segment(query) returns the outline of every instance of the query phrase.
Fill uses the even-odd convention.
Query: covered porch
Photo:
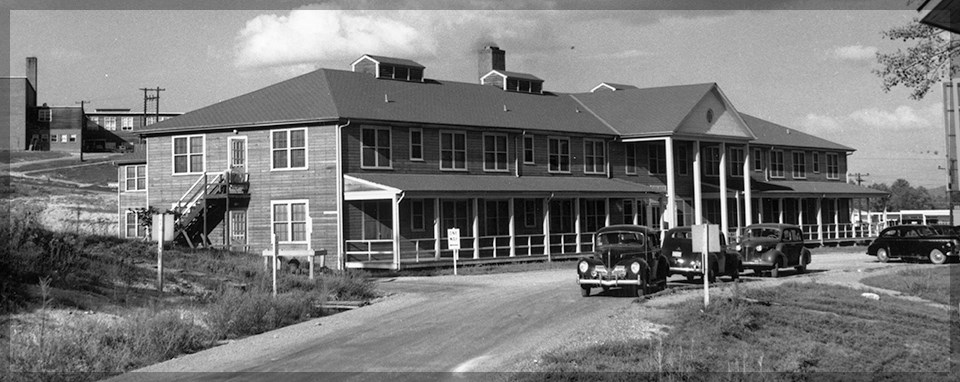
[[[622,180],[599,177],[522,177],[491,175],[432,175],[365,174],[344,176],[343,265],[348,268],[402,269],[452,264],[454,252],[447,245],[447,228],[459,228],[461,233],[460,263],[495,263],[554,259],[577,256],[594,249],[593,235],[598,228],[613,224],[631,223],[658,226],[662,209],[662,194],[649,186]]]

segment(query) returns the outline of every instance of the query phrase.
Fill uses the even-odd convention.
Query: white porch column
[[[743,170],[744,191],[744,207],[745,225],[751,225],[753,221],[752,210],[752,202],[751,177],[750,175],[752,170],[751,165],[752,158],[751,155],[751,150],[749,145],[745,145],[744,152],[745,150]]]
[[[783,204],[784,199],[783,198],[779,198],[777,199],[778,203],[778,222],[781,224],[785,223],[784,222],[784,202]]]
[[[394,194],[392,198],[391,208],[392,216],[392,237],[393,259],[393,269],[400,269],[400,229],[399,225],[400,221],[399,212],[399,194]]]
[[[667,204],[666,208],[667,217],[669,220],[669,228],[673,228],[676,224],[677,218],[676,204],[677,200],[676,195],[676,181],[674,159],[673,137],[667,137],[664,139],[666,159],[667,187]]]
[[[764,208],[763,197],[761,196],[762,197],[758,197],[758,209],[757,213],[758,213],[757,217],[758,223],[764,223],[763,214],[764,216]]]
[[[441,227],[440,202],[440,198],[435,198],[433,205],[434,225],[435,255],[435,259],[439,261],[441,254],[441,240],[442,236]]]
[[[720,154],[721,152],[719,173],[720,177],[719,184],[720,190],[720,194],[721,232],[729,243],[729,224],[728,211],[727,188],[727,151],[725,142],[721,142],[720,145]]]
[[[817,237],[821,244],[823,244],[823,228],[822,207],[823,201],[822,197],[818,198],[817,199]]]
[[[741,192],[737,191],[733,194],[735,195],[736,209],[737,226],[736,233],[736,237],[739,239],[742,233],[742,228],[744,227],[741,213],[742,209],[742,205]]]
[[[543,201],[543,236],[543,250],[545,255],[547,256],[548,262],[551,261],[551,242],[550,237],[551,233],[550,220],[550,198],[544,198]]]
[[[581,233],[582,231],[581,226],[582,218],[581,220],[580,198],[575,198],[574,201],[575,229],[575,233],[576,253],[582,253],[582,246]]]
[[[473,220],[472,224],[473,246],[473,258],[478,260],[480,252],[479,248],[480,248],[479,220],[479,198],[472,198]]]
[[[803,225],[804,227],[804,213],[803,198],[798,198],[797,200],[798,216],[798,225],[799,225],[804,236],[803,236],[806,241],[806,235]]]
[[[700,140],[694,141],[693,150],[694,155],[693,162],[693,174],[694,196],[694,207],[695,211],[694,215],[694,224],[698,225],[703,224],[703,215],[704,215],[702,198],[702,160]]]
[[[839,211],[839,198],[834,198],[834,226],[835,238],[840,238],[840,234]],[[926,224],[925,221],[924,224]]]
[[[604,226],[609,226],[611,222],[610,205],[610,198],[606,198],[604,199],[605,207],[605,221]]]
[[[508,226],[509,234],[509,257],[516,257],[516,244],[515,203],[515,198],[508,198],[509,220],[509,228]]]
[[[634,206],[632,220],[634,225],[639,225],[639,212],[640,204],[638,200],[633,198],[632,202],[633,206]],[[646,208],[645,204],[643,208]],[[646,223],[642,224],[646,226]]]

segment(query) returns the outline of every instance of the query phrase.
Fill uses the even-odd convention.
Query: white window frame
[[[67,134],[61,134],[60,137],[60,143],[67,143],[69,138]]]
[[[277,224],[287,224],[287,237],[283,238],[278,238],[279,243],[288,244],[307,244],[311,236],[310,233],[311,225],[310,208],[308,199],[293,199],[289,200],[271,200],[269,213],[271,222],[270,227],[271,240],[273,240],[273,236]],[[292,208],[293,204],[304,204],[305,212],[305,221],[293,221]],[[275,219],[275,205],[286,205],[286,213],[290,220],[283,222],[277,222]],[[304,223],[304,240],[300,241],[292,241],[294,223]]]
[[[50,142],[58,142],[58,135],[56,134],[50,134]]]
[[[689,174],[689,170],[690,166],[689,161],[689,157],[687,147],[689,147],[684,144],[679,144],[675,146],[674,158],[675,160],[675,170],[678,175],[685,176]],[[666,163],[665,152],[664,154],[664,164]],[[666,173],[666,169],[664,167],[664,174]]]
[[[792,163],[792,177],[796,179],[806,179],[806,161],[805,163],[806,156],[804,151],[792,151],[791,155]],[[798,155],[800,160],[798,164]]]
[[[719,146],[704,146],[702,149],[702,161],[703,165],[702,172],[705,177],[719,177],[720,173],[720,158],[721,154]]]
[[[835,153],[826,153],[826,179],[839,179],[840,167],[839,154]],[[831,158],[835,159],[833,164],[831,166]]]
[[[625,149],[624,153],[625,161],[625,174],[629,175],[633,175],[637,174],[637,149],[636,145],[632,144],[625,144]]]
[[[763,172],[764,168],[764,151],[759,148],[755,148],[753,151],[753,157],[751,158],[753,162],[751,166],[754,172]]]
[[[411,128],[409,131],[409,161],[424,161],[424,141],[423,130],[420,128]],[[418,157],[414,155],[414,147],[418,147],[420,152]],[[419,141],[414,141],[414,133],[417,133],[419,136]]]
[[[426,202],[422,199],[411,199],[410,208],[410,227],[411,231],[416,232],[424,232],[426,228],[425,209]],[[416,207],[419,203],[419,208]],[[419,228],[418,225],[418,221],[419,223]]]
[[[110,116],[107,116],[103,117],[103,128],[110,131],[116,131],[117,127],[117,123],[116,118],[118,117]]]
[[[662,175],[666,174],[666,155],[665,147],[657,144],[647,145],[647,168],[649,175]],[[662,160],[658,154],[662,152],[664,156]],[[653,166],[655,160],[659,166]],[[660,171],[653,171],[658,170]]]
[[[537,226],[537,222],[539,219],[537,213],[537,204],[538,204],[536,199],[523,199],[523,219],[525,228],[533,228]]]
[[[387,126],[365,126],[361,128],[359,140],[360,148],[360,165],[361,169],[393,169],[392,162],[393,155],[392,144],[393,136],[391,127]],[[371,165],[369,164],[365,164],[363,160],[365,149],[373,149],[375,153],[386,146],[387,151],[388,151],[387,164],[383,164],[379,163],[378,156],[374,156],[375,163]],[[374,130],[374,145],[369,147],[364,144],[363,136],[366,130]],[[387,131],[389,136],[388,141],[384,147],[383,142],[379,142],[379,134],[376,133],[382,130]]]
[[[820,159],[820,153],[816,151],[811,152],[812,158],[812,171],[814,174],[818,174],[821,172]]]
[[[292,128],[290,129],[278,129],[270,130],[269,134],[270,138],[270,166],[271,171],[280,171],[305,170],[309,168],[308,151],[308,133],[306,128]],[[292,150],[301,149],[300,147],[291,147],[292,143],[291,136],[294,131],[303,131],[303,145],[302,149],[304,153],[303,157],[304,161],[303,166],[297,167],[292,167]],[[274,148],[274,139],[275,133],[285,133],[287,145],[285,148]],[[286,167],[278,167],[274,161],[274,152],[286,151]]]
[[[769,155],[770,155],[769,165],[770,173],[770,178],[776,178],[780,179],[785,178],[785,167],[783,155],[783,150],[771,150]],[[779,172],[775,164],[775,158],[779,155]]]
[[[438,143],[440,150],[439,168],[443,171],[468,171],[469,166],[468,164],[469,160],[468,139],[467,135],[465,131],[456,131],[449,130],[440,132],[440,139]],[[450,151],[452,155],[451,158],[451,166],[455,166],[456,162],[456,153],[459,151],[455,148],[456,144],[455,140],[450,143],[454,146],[447,150],[443,148],[444,136],[448,134],[454,136],[463,136],[464,147],[462,151],[464,156],[463,164],[463,168],[449,167],[444,167],[443,155],[445,151]]]
[[[524,135],[523,138],[523,164],[535,164],[535,137],[532,135]],[[530,160],[527,160],[528,152]]]
[[[146,165],[125,165],[123,170],[124,180],[122,184],[124,192],[144,192],[147,188],[147,169]],[[133,169],[134,173],[134,177],[132,179],[129,175],[129,169]],[[129,182],[133,179],[134,187],[130,189]],[[139,186],[139,180],[143,179],[143,187]]]
[[[77,135],[75,134],[70,134],[69,137],[69,142],[76,142],[77,140]]]
[[[744,176],[743,171],[745,156],[745,150],[740,147],[730,147],[730,165],[729,174],[732,176]]]
[[[38,122],[52,122],[52,109],[46,108],[40,108],[42,109],[38,109]]]
[[[494,133],[485,133],[482,135],[483,143],[483,153],[484,157],[483,162],[483,170],[486,172],[509,172],[509,142],[506,134]],[[496,140],[502,137],[504,145],[504,150],[501,152],[496,150]],[[492,149],[487,146],[487,138],[491,136],[494,140],[494,146]],[[504,157],[503,168],[498,168],[499,163],[497,159],[501,154]],[[488,154],[493,154],[494,158],[494,163],[488,163],[487,158]],[[491,164],[494,167],[490,167]]]
[[[145,126],[151,125],[157,122],[157,120],[156,116],[147,116],[145,122]]]
[[[138,213],[134,211],[127,210],[124,215],[123,228],[123,237],[128,238],[141,238],[146,237],[147,232],[145,227],[141,227],[139,223]],[[131,215],[133,218],[133,227],[134,235],[130,235],[130,221]]]
[[[585,174],[606,174],[606,141],[599,139],[583,139],[583,159],[583,168]],[[592,146],[594,152],[593,155],[588,156],[587,151],[588,144]],[[589,168],[588,163],[589,158],[593,160],[593,164],[592,169]]]
[[[92,122],[97,125],[99,125],[99,117],[97,116],[87,116],[87,117],[91,123]]]
[[[124,131],[132,131],[133,129],[133,117],[131,116],[123,116],[125,117],[121,117],[121,130]]]
[[[548,173],[554,173],[567,174],[571,173],[572,164],[571,141],[570,137],[556,136],[550,136],[548,139],[548,145],[547,149],[548,153],[548,159],[547,163],[548,169]],[[558,153],[551,153],[551,144],[554,140],[558,141]],[[567,152],[564,154],[560,148],[559,142],[565,142],[566,144]],[[552,160],[555,156],[557,159],[557,169],[551,168]],[[564,171],[562,164],[562,159],[566,157],[567,168]]]
[[[205,135],[201,134],[196,134],[194,135],[184,135],[171,137],[171,171],[172,175],[196,175],[204,173],[206,170],[206,142]],[[201,169],[198,171],[191,171],[191,164],[190,157],[198,154],[190,152],[190,139],[200,137],[202,144],[202,149],[199,154],[201,157]],[[176,156],[186,156],[187,160],[187,172],[176,172]],[[187,153],[178,154],[175,152],[176,142],[177,139],[187,139]]]

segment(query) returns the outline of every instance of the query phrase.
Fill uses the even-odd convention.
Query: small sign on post
[[[701,268],[703,273],[704,293],[704,307],[709,306],[709,252],[721,252],[720,239],[720,230],[718,225],[712,224],[701,224],[692,226],[692,239],[691,237],[692,253],[700,252],[702,256],[701,259]]]
[[[448,242],[448,248],[454,251],[453,256],[453,265],[454,275],[457,275],[457,260],[459,256],[460,244],[460,232],[459,228],[452,228],[447,230]]]
[[[152,236],[157,240],[158,245],[157,262],[157,285],[158,295],[162,297],[163,289],[163,249],[166,243],[172,241],[174,236],[174,218],[173,214],[165,213],[152,215]]]

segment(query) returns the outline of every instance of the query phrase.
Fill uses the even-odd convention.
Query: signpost
[[[152,235],[156,239],[158,244],[157,263],[157,284],[158,296],[162,297],[163,289],[163,248],[166,243],[173,240],[174,220],[173,214],[166,213],[158,214],[152,216]]]
[[[709,306],[709,252],[721,252],[719,237],[720,233],[719,226],[714,224],[701,224],[692,226],[692,252],[701,252],[701,266],[703,274],[704,292],[704,307]]]
[[[447,230],[448,242],[448,248],[454,251],[453,256],[453,265],[454,275],[457,275],[457,260],[459,256],[460,244],[460,232],[459,228],[452,228]]]

